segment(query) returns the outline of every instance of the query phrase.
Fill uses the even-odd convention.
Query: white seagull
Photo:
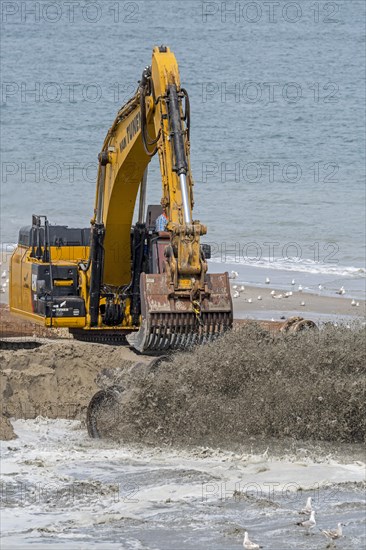
[[[262,300],[262,297],[259,295],[257,298],[257,300]]]
[[[245,286],[243,285],[241,285],[239,290],[242,292],[245,291]]]
[[[270,284],[270,279],[267,277],[266,276],[265,283],[266,284]]]
[[[301,284],[298,286],[298,291],[301,292],[302,292],[303,288]]]
[[[351,302],[351,304],[352,306],[356,306],[356,301],[353,299]]]
[[[318,287],[319,290],[323,290],[321,289],[323,288],[321,284],[319,284]]]
[[[275,294],[275,290],[272,290],[270,294],[272,295],[270,296],[274,296]]]
[[[343,535],[342,529],[342,525],[344,525],[345,524],[339,523],[336,529],[332,530],[322,530],[321,532],[328,538],[332,540],[335,540],[341,538]]]
[[[303,300],[300,304],[300,306],[305,306],[305,302]]]
[[[260,548],[261,547],[257,544],[251,541],[250,541],[247,530],[246,532],[245,530],[244,535],[243,547],[248,550],[255,550]]]
[[[315,511],[313,510],[312,509],[311,514],[309,519],[302,522],[297,522],[296,526],[297,525],[303,527],[304,527],[309,530],[310,529],[312,529],[316,524],[315,515]]]
[[[306,514],[310,515],[313,510],[312,505],[312,497],[308,497],[306,503],[305,507],[298,513],[302,514]]]
[[[340,295],[344,295],[346,291],[345,290],[343,286],[341,286],[341,287],[337,292],[336,290],[336,294]]]
[[[295,279],[293,279],[292,278],[291,285],[295,285]]]
[[[250,297],[247,301],[248,303],[252,303],[252,299]]]
[[[230,279],[236,279],[238,276],[238,272],[234,271],[231,271],[231,272],[229,276]]]
[[[4,278],[8,277],[7,276],[7,272],[4,270],[2,273],[1,277]]]
[[[237,285],[233,285],[232,288],[235,290],[237,290],[238,286]]]
[[[237,298],[241,295],[240,294],[239,292],[235,290],[232,296],[233,298]]]

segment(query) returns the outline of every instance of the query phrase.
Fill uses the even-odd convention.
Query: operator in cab
[[[166,227],[168,222],[168,218],[167,216],[165,203],[164,205],[162,201],[162,214],[157,217],[155,223],[155,231],[158,232],[162,232],[166,231]]]

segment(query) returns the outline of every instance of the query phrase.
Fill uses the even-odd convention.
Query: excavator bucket
[[[168,350],[181,350],[188,349],[195,345],[209,342],[215,339],[219,335],[232,327],[233,317],[228,273],[218,274],[210,274],[205,276],[208,292],[198,308],[189,297],[170,298],[166,274],[148,274],[142,273],[140,282],[142,322],[139,331],[131,334],[127,338],[130,345],[141,352],[164,352]]]

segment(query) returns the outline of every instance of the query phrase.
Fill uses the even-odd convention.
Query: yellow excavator
[[[18,245],[12,256],[10,280],[10,312],[49,327],[68,327],[74,337],[90,341],[115,342],[125,339],[140,352],[161,352],[174,349],[181,349],[209,341],[232,326],[233,316],[228,274],[207,274],[207,263],[210,253],[209,245],[200,244],[200,237],[206,233],[206,227],[192,218],[193,200],[193,183],[190,164],[190,107],[188,93],[181,85],[176,58],[167,46],[153,48],[152,64],[144,69],[136,93],[119,111],[104,141],[99,160],[95,207],[90,229],[78,229],[51,225],[45,215],[32,215],[32,226],[20,228]],[[162,187],[161,205],[146,206],[147,166],[156,153],[159,158]],[[138,220],[133,226],[133,219],[138,200]]]

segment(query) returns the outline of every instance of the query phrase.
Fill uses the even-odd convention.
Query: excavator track
[[[69,331],[72,335],[75,340],[91,343],[107,344],[116,346],[121,345],[128,345],[127,339],[125,334],[117,331],[105,330],[95,330],[73,329],[69,329]]]
[[[0,341],[0,350],[14,350],[12,351],[27,349],[35,349],[49,342],[50,341],[46,339],[26,338],[22,337],[18,338],[14,337],[15,338],[2,338]]]

